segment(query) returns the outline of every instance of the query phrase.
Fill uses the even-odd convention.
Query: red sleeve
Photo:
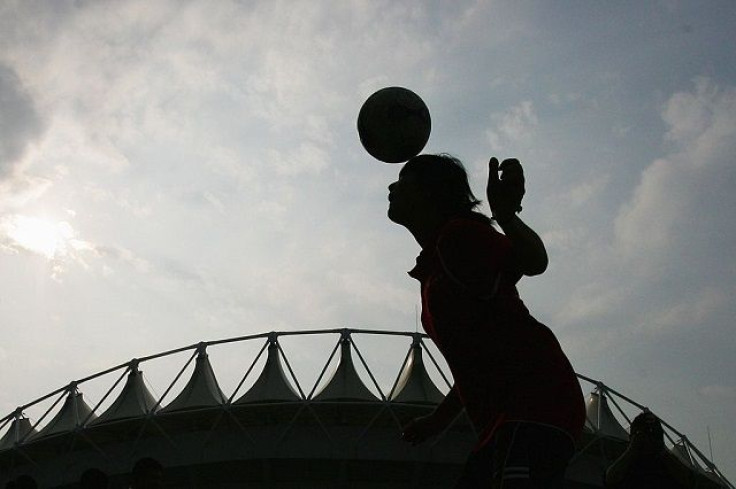
[[[445,273],[452,283],[462,291],[481,299],[487,299],[493,296],[498,286],[501,269],[508,256],[511,249],[511,244],[507,237],[498,232],[490,224],[468,220],[457,220],[447,225],[437,243],[437,255]]]

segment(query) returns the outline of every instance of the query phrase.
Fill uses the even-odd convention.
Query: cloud
[[[4,64],[0,64],[0,179],[6,178],[14,173],[15,168],[20,162],[29,144],[41,134],[43,125],[40,117],[36,110],[32,99],[25,89],[16,72],[10,67]]]
[[[641,329],[651,333],[669,332],[696,327],[705,324],[710,324],[715,320],[714,316],[728,306],[730,299],[733,295],[733,291],[728,291],[708,286],[699,289],[695,288],[691,297],[677,297],[672,305],[664,305],[650,311],[642,317]]]
[[[733,156],[736,152],[736,87],[722,87],[705,78],[694,82],[691,90],[674,93],[662,107],[661,116],[667,127],[662,140],[666,152],[645,167],[629,199],[620,206],[611,223],[605,220],[597,231],[573,228],[546,233],[551,251],[564,252],[564,257],[577,268],[560,278],[567,280],[582,279],[580,285],[569,294],[556,316],[561,324],[582,325],[592,322],[612,325],[622,334],[610,337],[611,347],[626,343],[627,334],[642,333],[658,337],[680,335],[701,326],[713,332],[726,328],[723,319],[727,314],[736,264],[723,251],[736,248],[736,229],[732,223],[736,208],[736,195],[733,184],[736,178]],[[584,205],[590,194],[598,191],[612,179],[606,177],[581,185],[575,194],[564,197],[570,204]]]
[[[43,132],[45,124],[36,109],[34,101],[13,68],[0,62],[0,212],[10,207],[18,207],[39,196],[48,189],[50,182],[46,179],[24,174],[25,158],[31,145],[36,142]]]
[[[584,322],[595,321],[609,314],[612,310],[616,310],[620,308],[625,304],[627,297],[626,292],[620,288],[612,287],[608,284],[590,284],[579,288],[570,295],[566,303],[564,308],[558,316],[557,321],[561,323]]]
[[[30,202],[37,200],[49,190],[53,184],[51,179],[18,173],[17,173],[10,178],[4,180],[0,180],[0,212],[6,212],[10,210],[22,208]]]
[[[527,100],[522,102],[503,113],[495,113],[490,116],[495,126],[487,131],[487,137],[495,151],[507,151],[520,145],[527,144],[533,140],[534,132],[539,122],[532,102]]]
[[[736,167],[732,158],[736,152],[736,87],[719,88],[707,79],[699,79],[691,92],[680,92],[673,95],[665,105],[662,115],[668,126],[667,139],[672,148],[671,154],[656,160],[645,169],[630,201],[622,207],[615,221],[616,248],[627,259],[653,272],[663,264],[693,268],[700,264],[727,257],[713,256],[712,250],[714,243],[706,235],[718,240],[718,249],[728,249],[736,245],[736,231],[731,223],[736,209],[736,193],[732,184],[736,179]],[[691,259],[691,263],[682,263],[683,256]]]
[[[579,183],[568,190],[565,197],[567,198],[573,208],[585,206],[592,200],[603,192],[609,183],[610,179],[610,175],[606,174],[602,174]]]
[[[284,176],[297,176],[301,174],[309,173],[318,174],[326,168],[329,164],[329,153],[318,145],[306,142],[301,144],[296,148],[285,153],[275,149],[269,150],[270,160],[277,173]]]

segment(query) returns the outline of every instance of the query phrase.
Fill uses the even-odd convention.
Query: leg
[[[563,489],[567,464],[574,453],[575,448],[572,439],[563,432],[555,428],[533,423],[511,423],[499,431],[496,470],[495,478],[498,482],[498,487],[505,489]],[[504,452],[504,461],[499,459]]]
[[[575,450],[573,440],[564,433],[554,428],[532,423],[513,422],[502,425],[487,446],[471,454],[467,461],[462,475],[456,484],[455,489],[563,489],[565,472],[568,462]]]

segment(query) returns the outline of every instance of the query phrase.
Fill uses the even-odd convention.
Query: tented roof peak
[[[379,400],[365,385],[360,378],[356,370],[352,359],[351,348],[352,341],[349,335],[343,334],[340,340],[340,358],[339,363],[334,373],[323,389],[317,394],[313,396],[312,400],[319,401],[375,401]]]
[[[608,404],[604,390],[597,389],[591,393],[586,404],[586,421],[585,426],[600,436],[623,440],[628,440],[628,433],[616,419]]]
[[[13,448],[16,444],[27,438],[32,437],[37,434],[37,430],[32,425],[28,418],[19,416],[13,420],[4,436],[0,440],[0,451]]]
[[[422,347],[421,342],[415,340],[412,344],[409,354],[400,374],[397,383],[390,396],[391,401],[405,403],[430,404],[438,404],[443,400],[444,396],[439,390],[431,379],[425,367],[422,356]]]
[[[279,347],[275,336],[269,337],[268,344],[267,358],[263,369],[260,375],[256,381],[246,393],[237,400],[234,404],[254,403],[263,402],[287,402],[300,400],[301,398],[287,379],[281,361],[279,353]]]
[[[72,431],[97,418],[83,398],[83,394],[76,389],[76,383],[72,383],[69,388],[67,396],[62,407],[54,417],[34,438],[38,438],[60,433]]]
[[[198,352],[194,370],[188,382],[176,398],[164,408],[160,411],[161,413],[217,406],[226,403],[227,399],[220,388],[209,360],[204,345],[200,345],[197,350]]]
[[[146,386],[143,378],[143,374],[138,368],[138,362],[136,361],[130,363],[130,369],[124,386],[116,400],[112,403],[108,409],[95,420],[93,424],[96,424],[118,420],[144,416],[156,409],[156,400]]]

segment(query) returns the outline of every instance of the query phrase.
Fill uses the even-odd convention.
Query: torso
[[[519,297],[515,284],[520,275],[509,267],[511,248],[509,240],[489,224],[473,219],[460,218],[448,222],[441,230],[433,246],[423,250],[411,275],[420,281],[422,298],[422,324],[444,356],[452,372],[456,387],[469,415],[481,434],[481,442],[489,437],[500,424],[507,421],[525,421],[542,423],[559,428],[576,438],[581,434],[584,417],[583,396],[573,370],[551,331],[532,317]]]

